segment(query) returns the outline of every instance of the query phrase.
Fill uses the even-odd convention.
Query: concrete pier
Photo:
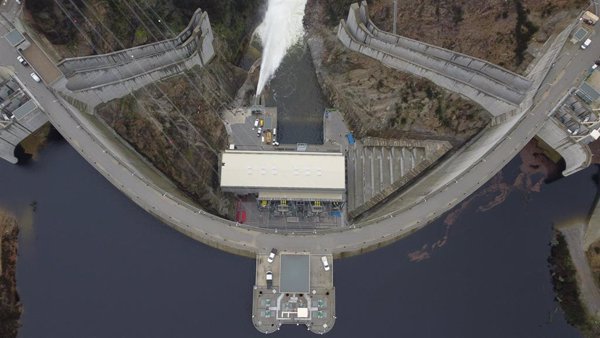
[[[309,331],[319,334],[324,334],[332,329],[336,320],[335,309],[335,289],[333,285],[333,259],[331,254],[324,255],[288,252],[276,254],[272,263],[268,263],[268,254],[258,254],[256,260],[256,281],[253,291],[252,322],[257,330],[264,333],[272,333],[280,329],[282,325],[288,324],[305,325]],[[322,257],[326,258],[329,268],[326,270],[322,261]],[[267,282],[267,273],[272,277],[272,282]]]

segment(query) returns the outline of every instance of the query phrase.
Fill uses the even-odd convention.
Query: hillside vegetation
[[[62,57],[67,57],[99,54],[152,42],[175,36],[186,26],[195,10],[201,8],[209,13],[209,18],[218,37],[223,40],[220,51],[227,60],[235,60],[239,57],[245,44],[239,42],[248,40],[253,21],[257,19],[255,14],[261,0],[127,0],[27,0],[25,3],[30,24],[57,48]]]

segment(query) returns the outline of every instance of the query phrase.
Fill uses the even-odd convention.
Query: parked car
[[[254,124],[254,128],[257,128],[259,124],[259,119],[257,119],[259,118],[255,119]]]
[[[40,81],[41,83],[41,80],[39,76],[34,72],[33,71],[30,75],[31,77],[34,81],[39,83]]]
[[[330,270],[330,266],[328,262],[328,260],[326,256],[322,256],[321,259],[323,266],[325,271],[329,271]]]
[[[591,39],[587,38],[581,46],[581,49],[585,50],[586,48],[590,46],[591,42],[592,42]]]
[[[257,131],[257,136],[260,137],[262,136],[262,129],[260,126]]]
[[[18,54],[17,59],[23,66],[27,66],[28,64],[26,60],[20,55],[19,56]]]
[[[271,271],[267,271],[266,276],[267,288],[270,289],[272,288],[273,280],[273,275]]]
[[[269,254],[268,258],[267,259],[268,263],[273,263],[274,259],[278,252],[277,249],[273,248]]]

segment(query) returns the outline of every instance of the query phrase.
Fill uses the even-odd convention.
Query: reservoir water
[[[17,281],[23,306],[21,337],[263,337],[251,324],[251,290],[254,280],[254,261],[218,251],[187,238],[158,221],[131,202],[91,167],[65,141],[53,141],[30,164],[15,166],[0,161],[0,205],[16,213],[22,224]],[[496,196],[479,192],[450,226],[443,222],[446,216],[416,233],[376,252],[334,262],[337,299],[337,321],[330,337],[579,337],[577,331],[567,324],[554,298],[547,262],[553,224],[585,217],[591,206],[597,189],[592,179],[598,170],[590,168],[575,175],[541,187],[539,194],[513,189],[504,202],[488,211],[479,210]],[[313,337],[303,326],[284,327],[273,337]],[[502,181],[510,186],[519,172],[520,159],[516,158],[504,169]],[[490,182],[481,189],[491,190]]]

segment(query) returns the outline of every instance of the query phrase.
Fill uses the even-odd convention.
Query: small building
[[[341,153],[277,151],[254,151],[226,150],[220,156],[219,166],[220,174],[220,184],[223,191],[233,192],[240,195],[257,194],[259,200],[286,200],[309,201],[342,201],[345,191],[345,156]]]
[[[13,29],[8,33],[5,36],[6,40],[14,47],[16,47],[22,43],[26,41],[23,35],[18,31]]]
[[[576,93],[582,100],[589,104],[596,102],[600,97],[600,72],[594,70],[589,77],[581,84]]]

